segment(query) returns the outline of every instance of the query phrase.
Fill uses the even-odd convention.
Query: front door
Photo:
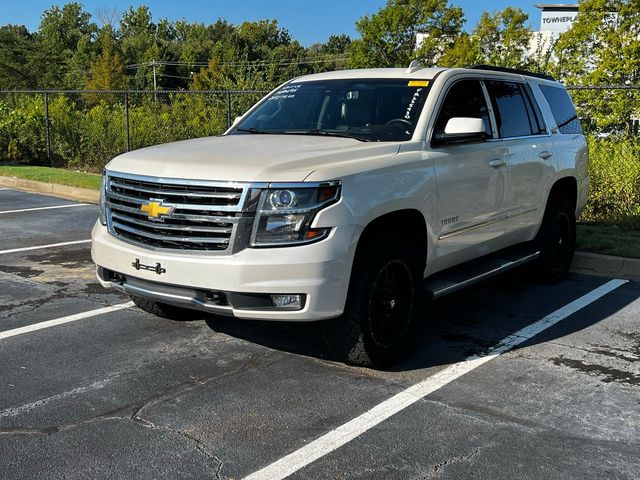
[[[498,142],[493,142],[493,128],[485,92],[479,80],[469,79],[455,82],[448,90],[434,125],[434,135],[443,132],[449,119],[456,117],[483,118],[488,137],[484,140],[430,148],[429,154],[434,164],[437,187],[438,211],[436,269],[440,270],[504,247],[506,243],[505,235],[506,231],[505,198],[508,191],[508,151]]]

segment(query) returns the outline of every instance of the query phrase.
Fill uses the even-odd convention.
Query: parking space
[[[87,243],[0,254],[0,478],[151,478],[286,478],[332,479],[341,478],[640,478],[640,329],[640,285],[576,275],[562,285],[550,286],[532,282],[526,269],[512,272],[433,303],[428,311],[414,355],[387,372],[356,368],[334,362],[321,341],[319,326],[255,322],[208,316],[181,322],[162,320],[127,306],[127,297],[101,288],[96,281]],[[98,212],[94,205],[0,214],[0,251],[87,239]],[[0,189],[0,211],[73,204],[60,199]],[[512,348],[484,355],[507,337]],[[35,330],[37,326],[61,318],[65,323]],[[415,385],[427,385],[418,394]]]
[[[5,251],[44,245],[87,240],[89,236],[90,229],[96,219],[97,213],[97,206],[84,204],[54,197],[8,189],[0,191],[0,223],[2,230],[0,237],[0,256],[8,253]]]

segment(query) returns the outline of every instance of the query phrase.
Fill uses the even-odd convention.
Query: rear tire
[[[354,365],[373,367],[384,367],[392,364],[404,357],[412,350],[416,324],[422,310],[422,277],[425,257],[411,245],[395,241],[385,241],[383,246],[366,245],[358,254],[353,267],[345,312],[340,318],[326,322],[323,326],[324,338],[328,347],[341,360]]]
[[[138,308],[157,317],[180,321],[183,320],[188,320],[195,317],[195,311],[159,302],[142,297],[130,295],[131,299]]]
[[[551,198],[546,210],[540,230],[536,238],[536,242],[541,254],[537,264],[537,270],[542,280],[551,283],[559,283],[568,277],[575,250],[576,236],[576,228],[575,209],[571,202],[563,198]]]

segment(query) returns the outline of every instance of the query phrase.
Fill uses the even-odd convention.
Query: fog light
[[[288,294],[286,295],[271,295],[271,300],[274,307],[281,308],[302,309],[303,296],[299,294],[292,295]]]

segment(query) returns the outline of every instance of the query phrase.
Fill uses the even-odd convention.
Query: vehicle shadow
[[[416,370],[459,362],[470,355],[481,354],[504,338],[550,314],[608,281],[599,277],[572,275],[570,279],[558,285],[544,285],[533,280],[530,271],[525,267],[499,276],[429,304],[416,336],[416,350],[403,361],[385,370],[390,372]],[[327,360],[337,360],[325,345],[322,336],[322,322],[302,323],[251,321],[209,315],[205,320],[212,330],[281,351]],[[601,321],[640,297],[640,285],[631,283],[618,289],[528,341],[519,347],[549,341],[586,328]]]

